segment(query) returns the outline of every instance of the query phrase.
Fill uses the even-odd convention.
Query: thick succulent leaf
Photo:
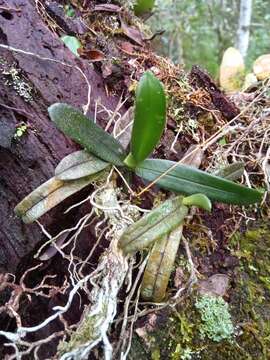
[[[100,171],[105,169],[107,167],[111,165],[103,161],[86,151],[81,150],[72,153],[65,157],[61,161],[58,165],[55,170],[55,178],[62,180],[72,180],[80,178],[94,174]]]
[[[179,193],[190,195],[200,193],[206,195],[209,199],[231,204],[246,205],[258,202],[261,200],[262,194],[256,190],[245,187],[230,181],[210,174],[191,167],[178,164],[174,169],[157,181],[157,183],[160,187]],[[175,164],[174,162],[166,160],[152,159],[147,159],[135,169],[137,175],[149,181],[153,181],[163,174]]]
[[[170,276],[173,269],[176,256],[182,234],[183,225],[181,224],[174,229],[174,230],[158,239],[154,244],[149,257],[144,274],[141,287],[141,295],[144,300],[149,301],[160,302],[164,299]]]
[[[124,232],[119,241],[119,246],[125,254],[129,253],[133,253],[148,247],[158,238],[171,231],[181,223],[188,212],[188,208],[182,204],[182,196],[180,196],[167,200],[147,214],[143,216],[140,220],[133,224]]]
[[[83,188],[99,178],[104,172],[101,172],[90,176],[75,180],[66,182],[58,179],[54,177],[49,180],[41,185],[31,193],[27,196],[16,206],[14,210],[17,216],[21,217],[25,223],[32,223],[44,214],[64,200],[68,197],[79,191]]]
[[[155,0],[137,0],[134,6],[134,11],[137,16],[140,16],[151,11],[153,9],[155,2]]]
[[[134,124],[133,124],[131,140],[131,154],[125,161],[127,165],[133,167],[144,160],[152,152],[159,141],[165,126],[166,118],[166,99],[162,83],[148,70],[141,78],[136,89],[135,110]]]
[[[244,163],[240,162],[236,162],[232,164],[230,164],[215,171],[212,173],[216,176],[222,177],[228,180],[234,181],[235,180],[240,179],[244,172]]]
[[[59,129],[75,141],[84,147],[91,153],[104,160],[115,165],[122,166],[123,164],[123,160],[126,156],[125,150],[124,150],[119,142],[92,121],[82,114],[80,111],[69,105],[60,103],[57,103],[50,106],[48,110],[51,118]]]
[[[195,206],[203,209],[211,212],[212,206],[211,202],[208,197],[203,194],[194,194],[183,198],[183,204],[187,206]]]

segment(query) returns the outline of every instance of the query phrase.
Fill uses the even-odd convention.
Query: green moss
[[[16,129],[15,133],[13,137],[15,138],[13,139],[19,139],[24,135],[26,134],[28,128],[27,124],[23,123],[20,126],[16,127]]]
[[[96,326],[100,319],[100,314],[97,314],[99,315],[87,317],[77,330],[72,333],[70,338],[69,341],[62,341],[58,346],[58,355],[62,355],[67,352],[69,352],[76,348],[78,348],[83,345],[87,343],[91,340],[96,339],[99,335],[95,332]]]
[[[270,228],[263,225],[255,229],[248,230],[246,234],[237,234],[230,242],[231,254],[239,258],[239,266],[231,276],[234,286],[230,289],[228,299],[230,314],[228,310],[228,305],[220,298],[203,298],[194,299],[194,294],[182,302],[172,311],[164,310],[158,313],[162,321],[162,326],[159,321],[155,331],[149,334],[151,341],[146,341],[137,337],[136,343],[140,345],[144,352],[143,356],[132,358],[150,359],[153,353],[157,353],[156,349],[158,344],[160,359],[179,360],[193,359],[210,360],[265,360],[270,359],[270,290],[269,286],[270,272]],[[224,325],[221,330],[219,326],[220,320]],[[178,258],[178,263],[184,264]],[[206,335],[202,339],[201,334]],[[232,323],[235,325],[233,330]]]
[[[151,360],[160,360],[160,352],[159,348],[155,348],[152,352],[151,356]]]

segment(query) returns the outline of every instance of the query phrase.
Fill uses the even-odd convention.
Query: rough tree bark
[[[31,55],[0,48],[0,92],[1,96],[0,107],[0,222],[0,270],[14,272],[20,260],[45,238],[37,225],[25,225],[14,216],[14,207],[22,198],[51,176],[57,163],[63,157],[78,147],[73,142],[63,136],[53,125],[47,116],[47,107],[51,104],[57,102],[65,102],[80,108],[88,103],[88,85],[78,68],[84,73],[91,86],[91,100],[88,115],[93,116],[95,104],[98,99],[106,108],[114,110],[118,100],[116,96],[106,94],[103,80],[88,61],[76,58],[63,44],[57,35],[52,32],[44,22],[35,5],[35,1],[27,0],[9,0],[1,1],[0,14],[0,43],[6,45],[58,61],[42,60]],[[55,209],[47,216],[45,223],[48,228],[60,229],[62,225],[68,225],[69,217],[61,218],[60,226],[59,209]],[[27,124],[27,130],[21,138],[14,138],[16,127],[23,123]],[[25,87],[29,86],[30,101],[26,101],[27,97],[17,88],[21,84]],[[18,81],[11,73],[19,70]],[[101,122],[103,116],[99,115],[97,120]]]

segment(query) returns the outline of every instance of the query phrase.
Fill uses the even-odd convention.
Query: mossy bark
[[[233,287],[229,291],[229,309],[235,329],[233,337],[229,340],[213,341],[205,337],[201,337],[202,320],[198,311],[195,306],[196,298],[196,291],[182,303],[178,305],[176,310],[165,313],[164,310],[156,313],[158,325],[142,336],[140,330],[133,338],[133,343],[129,359],[134,359],[139,356],[141,360],[167,359],[176,360],[180,359],[223,360],[234,360],[259,359],[266,360],[270,358],[270,284],[269,280],[270,272],[270,227],[264,224],[248,231],[244,235],[236,234],[230,244],[231,253],[237,256],[240,262],[233,276]]]

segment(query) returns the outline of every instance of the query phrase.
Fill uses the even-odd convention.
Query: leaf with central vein
[[[99,178],[103,174],[103,170],[101,172],[79,179],[71,181],[65,181],[59,180],[54,177],[49,180],[41,185],[31,193],[27,196],[16,206],[14,210],[17,216],[21,217],[25,223],[32,223],[44,214],[64,200],[68,197],[79,191],[91,183]]]
[[[61,161],[58,165],[55,170],[55,178],[62,180],[72,180],[80,178],[94,174],[100,171],[105,169],[107,167],[111,165],[103,161],[86,151],[82,150],[81,151],[77,151],[70,154],[61,160]]]
[[[126,154],[120,143],[100,127],[80,112],[80,111],[69,105],[60,103],[57,103],[50,106],[48,110],[52,120],[60,130],[76,142],[86,148],[89,152],[106,161],[115,165],[123,166],[123,161],[126,156]]]
[[[167,234],[156,241],[151,251],[144,274],[141,287],[141,294],[144,300],[148,301],[161,302],[165,295],[170,276],[172,271],[182,234],[183,224],[180,224],[178,227],[168,234]]]
[[[210,174],[200,170],[191,167],[178,164],[175,168],[156,182],[156,184],[163,188],[179,193],[190,195],[197,193],[205,194],[209,199],[231,204],[242,205],[247,205],[261,201],[262,195],[260,192]],[[149,181],[154,181],[177,163],[167,160],[151,159],[147,159],[135,169],[137,175]]]
[[[183,196],[179,196],[166,201],[149,213],[145,215],[138,221],[130,226],[123,234],[119,241],[119,247],[123,250],[125,254],[130,253],[134,253],[139,250],[149,247],[155,240],[171,231],[181,223],[188,212],[188,208],[182,204]]]

